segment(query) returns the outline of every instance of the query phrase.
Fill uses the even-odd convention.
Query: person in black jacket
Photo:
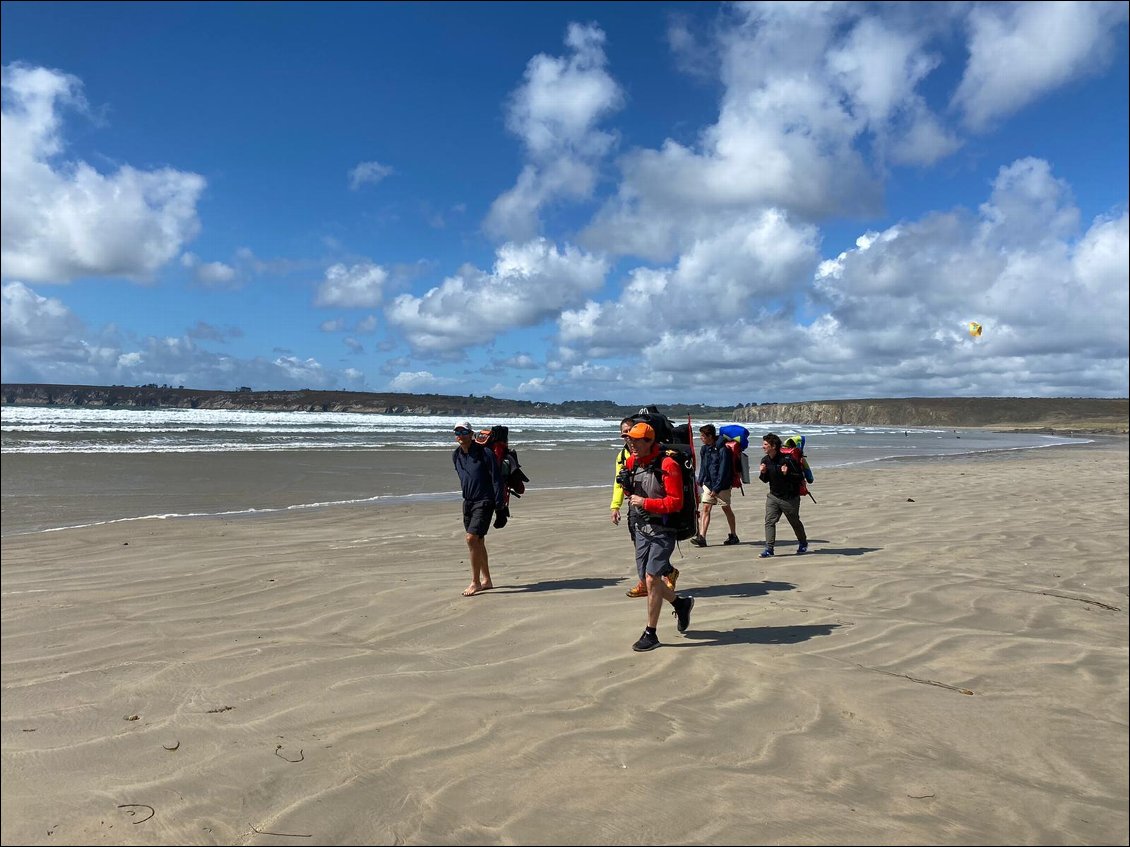
[[[689,540],[693,546],[707,547],[706,537],[710,523],[712,507],[719,503],[728,523],[729,533],[723,545],[734,545],[740,543],[736,531],[736,520],[731,505],[733,474],[733,464],[732,455],[719,438],[715,424],[706,424],[700,428],[701,447],[699,457],[699,468],[696,482],[703,488],[702,507],[698,533]]]
[[[759,479],[769,485],[766,502],[765,521],[765,547],[759,558],[766,558],[774,555],[776,525],[783,513],[796,533],[798,541],[797,554],[805,554],[808,549],[806,531],[799,515],[800,499],[800,485],[803,478],[803,470],[794,459],[781,453],[782,442],[779,436],[771,432],[763,436],[763,448],[765,452],[759,467]]]
[[[495,526],[501,526],[505,519],[505,490],[500,467],[493,451],[476,442],[473,430],[468,422],[459,422],[453,429],[458,446],[452,453],[453,464],[460,480],[463,500],[463,520],[471,563],[472,581],[462,594],[469,597],[494,587],[491,579],[485,538],[496,510],[500,518]]]

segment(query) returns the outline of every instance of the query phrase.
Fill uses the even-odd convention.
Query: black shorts
[[[494,513],[494,503],[488,500],[472,501],[463,500],[463,521],[466,532],[482,537],[487,535]]]

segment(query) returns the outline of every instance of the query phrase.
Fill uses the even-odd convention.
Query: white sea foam
[[[451,449],[451,420],[445,416],[393,415],[340,412],[274,412],[198,409],[141,409],[3,406],[0,410],[0,451],[4,454],[112,453],[208,453],[286,451],[359,451]],[[752,424],[750,453],[759,453],[757,433],[772,430],[785,434],[800,431],[808,436],[808,452],[814,466],[845,466],[886,459],[930,455],[947,455],[1086,442],[1082,440],[1044,434],[998,433],[980,430],[952,430],[795,424],[771,422]],[[509,427],[511,445],[517,450],[540,451],[580,448],[610,450],[619,445],[618,420],[593,418],[518,418],[477,420],[472,424],[484,429],[498,423]]]
[[[237,410],[149,409],[144,410],[77,407],[40,407],[4,406],[0,411],[1,451],[5,454],[30,453],[162,453],[315,450],[435,449],[452,447],[451,421],[448,417],[327,412],[264,412]],[[499,423],[509,426],[511,444],[517,448],[548,449],[562,445],[608,445],[618,430],[618,421],[580,418],[517,418],[506,420],[482,420],[473,424],[485,429]]]

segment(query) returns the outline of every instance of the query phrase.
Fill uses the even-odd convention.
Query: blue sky
[[[5,1],[2,6],[3,122],[2,225],[3,381],[271,389],[336,389],[482,395],[554,402],[580,399],[723,404],[908,396],[1128,396],[1128,36],[1126,3],[62,3]]]

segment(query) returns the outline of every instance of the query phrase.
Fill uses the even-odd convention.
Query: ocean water
[[[171,409],[119,409],[0,406],[0,454],[125,453],[230,453],[257,451],[330,450],[336,451],[423,450],[452,447],[452,420],[445,417],[341,413]],[[918,429],[846,426],[805,426],[783,423],[764,423],[751,426],[751,453],[760,449],[759,437],[763,432],[802,433],[807,437],[807,451],[813,466],[836,467],[897,458],[937,456],[1082,443],[1087,440],[1055,435],[995,432],[983,430]],[[618,446],[618,419],[566,418],[514,418],[470,422],[482,430],[496,424],[508,425],[514,448],[537,451],[575,447],[605,450]],[[693,429],[707,422],[723,425],[729,421],[695,421]]]
[[[379,503],[416,498],[459,499],[451,462],[453,420],[446,417],[339,413],[164,409],[113,409],[0,406],[1,503],[2,535],[60,529],[103,522],[197,515],[254,513],[352,503]],[[881,461],[927,459],[1085,443],[1090,439],[1028,433],[837,426],[802,426],[768,423],[751,426],[751,464],[760,457],[760,435],[767,431],[805,434],[809,460],[818,478],[822,468],[866,466]],[[503,423],[535,490],[610,486],[613,455],[620,444],[617,419],[563,418],[514,418],[470,421],[477,429]],[[693,420],[694,431],[703,423],[725,424],[729,421]]]
[[[454,420],[444,417],[350,413],[177,409],[119,409],[3,406],[0,410],[2,429],[2,453],[180,453],[305,450],[362,450],[425,449],[451,446]],[[606,443],[609,435],[617,433],[618,422],[570,417],[473,421],[472,426],[487,429],[498,423],[510,426],[510,438],[531,449],[553,449],[564,445]]]

